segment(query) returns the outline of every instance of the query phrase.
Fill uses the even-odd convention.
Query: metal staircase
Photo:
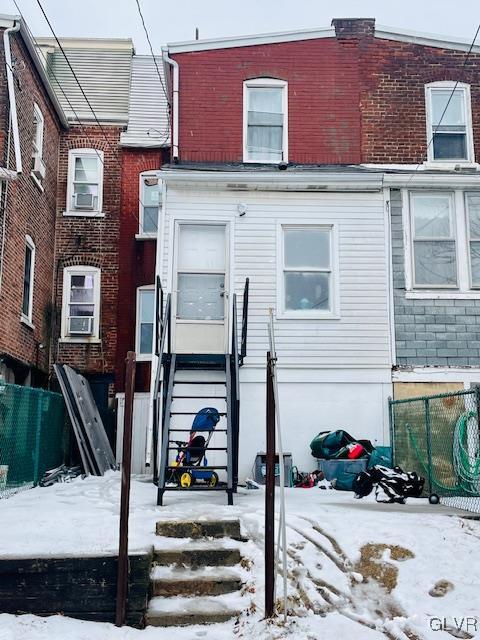
[[[153,437],[154,479],[158,488],[157,504],[162,506],[164,491],[226,491],[229,505],[233,504],[233,493],[237,491],[238,475],[239,407],[239,368],[243,363],[246,353],[249,280],[246,280],[243,297],[243,310],[240,340],[241,346],[238,350],[237,304],[236,293],[232,297],[232,329],[229,354],[176,354],[171,351],[171,294],[164,295],[158,278],[157,283],[157,310],[164,309],[163,318],[157,317],[159,327],[157,345],[158,364],[153,389]],[[183,463],[180,467],[172,464],[178,452],[186,451],[185,443],[191,433],[192,421],[199,410],[206,406],[218,408],[220,421],[214,430],[206,452],[209,463],[198,466]],[[211,473],[212,480],[195,482],[195,469]],[[178,477],[179,472],[192,475],[193,479],[189,486],[181,486]],[[200,431],[196,429],[195,434],[201,435]]]

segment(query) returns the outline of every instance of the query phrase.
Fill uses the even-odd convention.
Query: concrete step
[[[218,543],[214,546],[208,546],[205,544],[199,546],[189,545],[188,548],[170,549],[162,549],[154,550],[154,563],[161,566],[176,565],[185,566],[193,568],[208,566],[233,566],[239,563],[241,559],[240,549],[236,548],[227,548],[219,547]]]
[[[158,597],[154,598],[150,601],[145,620],[147,625],[156,626],[179,626],[209,624],[225,622],[234,617],[240,615],[240,608],[238,598],[229,602],[228,597],[223,596],[219,597],[213,596],[209,597],[196,597],[186,598],[178,597],[174,599]]]
[[[167,537],[182,538],[191,538],[196,539],[212,537],[217,538],[228,537],[237,540],[242,540],[239,520],[216,520],[194,521],[184,521],[180,520],[170,521],[165,520],[157,522],[156,527],[156,534]]]
[[[243,584],[239,573],[233,570],[216,567],[206,567],[195,570],[182,568],[157,566],[151,570],[151,581],[152,595],[165,597],[184,596],[215,596],[233,592],[239,590]]]

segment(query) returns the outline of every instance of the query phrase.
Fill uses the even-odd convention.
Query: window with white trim
[[[480,193],[468,193],[465,198],[467,217],[468,245],[469,253],[470,279],[471,288],[480,288]]]
[[[440,297],[480,297],[480,191],[465,192],[461,190],[441,191],[418,191],[408,192],[408,218],[404,218],[407,226],[406,289],[411,297],[431,298]]]
[[[288,111],[287,104],[288,86],[286,82],[269,78],[260,78],[244,82],[244,162],[277,163],[288,161]]]
[[[79,341],[83,341],[99,337],[100,297],[100,269],[86,266],[76,266],[64,268],[63,297],[62,337]]]
[[[25,238],[25,251],[24,266],[23,289],[21,319],[26,320],[30,323],[32,322],[33,308],[34,271],[35,267],[35,245],[31,237],[27,235]]]
[[[332,313],[334,309],[333,290],[333,269],[332,242],[333,230],[332,226],[301,226],[289,225],[282,227],[282,262],[281,266],[282,272],[282,306],[283,314],[320,316]]]
[[[103,186],[103,152],[95,149],[75,149],[69,151],[69,160],[67,194],[66,213],[72,215],[97,215],[102,212]]]
[[[34,127],[33,132],[31,166],[31,175],[41,187],[44,177],[45,179],[46,167],[43,158],[44,119],[44,117],[40,108],[36,103],[34,103],[33,116]]]
[[[136,351],[138,358],[148,359],[152,353],[154,318],[155,296],[155,289],[153,285],[139,287],[137,290],[137,308],[136,331]]]
[[[159,216],[161,189],[161,183],[156,172],[144,172],[140,174],[140,188],[139,235],[149,237],[156,237]]]
[[[410,199],[411,209],[411,224],[413,243],[413,263],[414,287],[457,287],[457,268],[455,223],[453,193],[411,193]]]
[[[427,138],[428,150],[428,160],[436,162],[474,162],[470,91],[469,85],[461,83],[447,82],[437,82],[426,85]]]

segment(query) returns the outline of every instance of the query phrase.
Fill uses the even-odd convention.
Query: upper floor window
[[[312,225],[299,226],[294,225],[281,226],[281,274],[279,279],[280,285],[281,308],[283,315],[313,317],[330,316],[335,311],[334,288],[334,256],[333,227]]]
[[[41,186],[46,172],[46,168],[43,159],[43,149],[44,127],[44,117],[40,108],[36,103],[34,103],[33,118],[34,125],[32,145],[31,174],[39,186]]]
[[[470,91],[469,85],[449,82],[439,82],[426,85],[427,120],[428,160],[438,162],[474,162],[471,112]]]
[[[35,245],[31,237],[27,235],[25,238],[25,254],[24,267],[23,288],[22,307],[21,320],[32,323],[33,307],[34,270],[35,260]]]
[[[287,92],[288,86],[286,82],[268,78],[261,78],[253,80],[244,81],[244,162],[275,163],[288,162],[288,125]]]
[[[74,149],[69,152],[69,158],[66,213],[72,215],[99,215],[102,211],[103,185],[103,152],[93,149]]]
[[[99,337],[100,299],[100,269],[88,266],[76,266],[64,268],[62,323],[62,338],[81,340]]]
[[[137,359],[146,359],[150,357],[152,353],[153,339],[154,314],[155,298],[155,289],[153,285],[149,285],[137,288],[137,311],[136,334],[136,347]]]
[[[147,237],[156,237],[158,225],[158,221],[160,206],[161,182],[158,178],[156,172],[145,172],[140,175],[140,196],[139,235]]]

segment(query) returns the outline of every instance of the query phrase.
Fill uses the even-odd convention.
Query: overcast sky
[[[374,17],[379,25],[472,39],[480,19],[480,0],[362,0],[338,0],[334,1],[316,0],[139,0],[156,54],[164,43],[195,39],[195,27],[199,28],[201,38],[207,38],[329,26],[333,17]],[[136,0],[41,0],[47,14],[58,36],[105,37],[132,37],[137,53],[149,53],[148,47],[137,10]],[[35,36],[48,36],[52,35],[35,0],[16,0]],[[17,13],[13,0],[0,0],[0,13]]]

